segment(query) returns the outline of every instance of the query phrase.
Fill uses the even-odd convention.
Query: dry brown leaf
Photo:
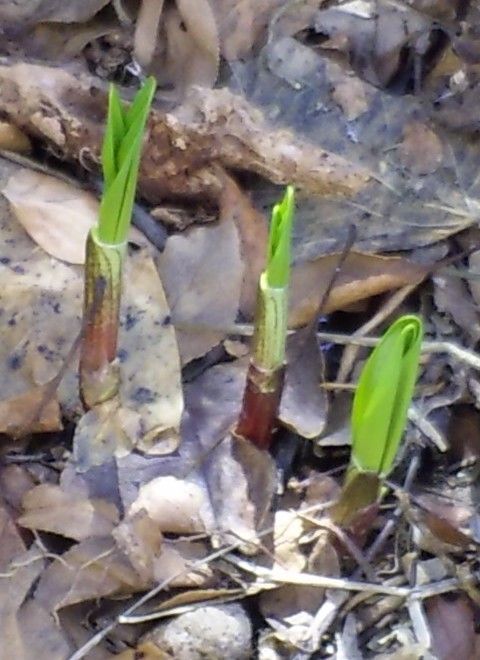
[[[294,336],[290,338],[287,344],[287,364],[284,389],[282,395],[279,412],[279,418],[283,424],[303,437],[311,439],[319,436],[324,429],[327,417],[328,403],[326,392],[320,387],[324,370],[320,351],[315,333],[306,328],[296,332]]]
[[[80,541],[90,537],[107,536],[118,522],[118,512],[116,507],[111,503],[98,499],[89,499],[77,492],[65,491],[59,486],[51,484],[42,484],[27,492],[23,500],[24,512],[18,522],[23,527],[34,530],[47,531]]]
[[[95,537],[83,541],[75,545],[62,555],[62,560],[53,561],[42,574],[35,595],[36,600],[49,611],[53,612],[69,605],[106,596],[130,594],[149,587],[141,579],[124,556],[116,548],[112,537]]]
[[[432,174],[441,165],[444,157],[442,144],[436,132],[425,124],[417,121],[411,121],[405,125],[403,132],[403,140],[399,147],[399,151],[400,159],[404,167],[408,168],[413,173],[419,175]]]
[[[163,114],[154,112],[150,123],[151,133],[145,147],[139,179],[139,192],[153,203],[162,202],[166,196],[200,196],[218,199],[224,187],[211,163],[218,163],[226,169],[251,171],[279,184],[293,183],[311,194],[348,195],[364,187],[369,180],[369,174],[346,160],[302,140],[289,131],[273,129],[260,111],[243,98],[225,89],[213,90],[193,87],[184,104],[171,113]],[[87,75],[74,76],[61,69],[27,64],[0,66],[0,110],[20,127],[39,137],[66,157],[78,160],[89,152],[98,157],[106,104],[106,95],[91,93],[97,82]]]
[[[399,257],[385,257],[355,252],[350,252],[343,263],[338,276],[321,313],[329,313],[347,307],[353,303],[408,284],[420,283],[428,273],[428,268]],[[292,269],[289,321],[291,326],[296,327],[306,324],[311,321],[338,265],[339,254],[329,254],[312,261],[299,264]]]
[[[222,541],[228,543],[242,541],[241,550],[251,555],[259,551],[258,543],[261,541],[256,531],[268,526],[267,519],[277,484],[277,477],[275,463],[269,453],[258,449],[249,441],[229,435],[210,452],[204,464],[203,469],[216,521]]]
[[[97,200],[89,193],[51,176],[27,169],[19,169],[11,176],[1,192],[9,201],[17,218],[32,239],[50,255],[72,264],[83,264],[85,259],[85,244],[88,233],[97,220],[99,206]]]
[[[13,124],[0,121],[0,149],[20,153],[29,153],[31,150],[31,143],[28,137],[17,127]]]
[[[233,220],[237,228],[240,241],[240,248],[244,266],[242,288],[240,300],[240,309],[247,316],[251,317],[254,311],[259,278],[264,268],[267,250],[268,234],[267,225],[263,216],[254,207],[249,199],[232,178],[225,174],[220,174],[224,185],[220,200],[220,213],[224,221]]]
[[[252,50],[264,36],[270,19],[275,10],[281,5],[283,0],[211,0],[219,27],[223,55],[228,61],[237,60],[250,55]]]
[[[427,599],[425,603],[425,609],[432,639],[432,649],[437,660],[450,660],[454,658],[458,660],[474,660],[477,656],[475,652],[476,648],[476,641],[474,613],[471,603],[466,596],[460,595],[454,600],[441,596],[437,596]]]
[[[0,304],[5,322],[0,349],[0,400],[7,400],[44,385],[56,377],[62,369],[81,328],[83,285],[83,269],[52,258],[34,244],[10,212],[6,200],[0,196],[0,234],[3,247],[0,265],[1,277]],[[125,429],[128,448],[136,445],[143,451],[171,451],[178,443],[178,432],[183,404],[180,376],[180,364],[174,329],[170,322],[170,313],[155,266],[146,250],[131,253],[125,264],[124,294],[122,300],[119,356],[123,376],[120,391],[121,403],[113,428]],[[74,359],[67,369],[58,389],[57,395],[63,415],[71,419],[83,411],[78,396],[77,365]],[[0,160],[0,187],[17,167]],[[82,446],[87,466],[89,441],[95,439],[88,435]],[[84,425],[93,421],[88,417]]]
[[[480,323],[478,313],[478,308],[473,300],[467,287],[464,281],[459,277],[438,274],[433,276],[434,290],[434,298],[435,304],[439,311],[448,313],[454,321],[464,332],[473,344],[476,344],[480,337]]]
[[[44,21],[50,20],[61,23],[82,22],[89,19],[94,15],[104,6],[108,4],[109,0],[70,0],[67,4],[61,0],[28,0],[28,2],[18,2],[11,0],[6,0],[1,2],[0,7],[0,22],[17,26],[22,25],[30,25]]]
[[[0,401],[0,432],[15,437],[22,437],[32,433],[57,431],[63,429],[60,407],[55,392],[51,392],[49,384],[39,386],[35,386],[27,392]]]
[[[168,239],[164,252],[159,255],[156,261],[172,315],[174,325],[178,324],[177,336],[181,359],[183,364],[204,354],[225,337],[225,333],[214,328],[229,327],[235,320],[238,312],[242,279],[244,267],[241,261],[238,231],[232,218],[225,217],[219,224],[192,228],[184,233],[172,236]]]

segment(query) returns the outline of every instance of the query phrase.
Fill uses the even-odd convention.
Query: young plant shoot
[[[122,103],[115,87],[111,85],[109,94],[107,122],[101,155],[104,185],[97,225],[91,230],[87,239],[84,290],[84,331],[80,357],[80,392],[85,407],[89,408],[114,396],[119,387],[119,372],[116,358],[122,279],[122,269],[135,196],[144,130],[156,86],[155,79],[149,78],[136,95],[130,107],[126,108]]]
[[[408,409],[412,399],[417,376],[423,332],[422,319],[412,315],[405,315],[391,325],[369,357],[362,371],[354,398],[351,421],[352,433],[352,445],[351,458],[341,496],[333,511],[333,517],[338,524],[348,525],[359,511],[377,501],[380,491],[381,479],[389,474],[393,466],[406,425]]]
[[[291,247],[291,236],[294,211],[294,190],[292,186],[288,186],[282,201],[273,208],[269,237],[266,268],[261,274],[258,287],[252,347],[252,356],[248,371],[241,413],[236,430],[236,434],[249,440],[262,450],[269,448],[276,425],[277,415],[283,387],[288,313],[288,290],[290,275]]]

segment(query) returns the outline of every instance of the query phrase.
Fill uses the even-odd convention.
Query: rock
[[[160,624],[155,630],[148,635],[149,640],[153,640],[160,649],[169,653],[177,660],[223,660],[227,658],[231,660],[246,660],[252,657],[252,631],[250,621],[242,607],[237,604],[222,605],[202,607],[190,612],[181,615],[165,623]]]

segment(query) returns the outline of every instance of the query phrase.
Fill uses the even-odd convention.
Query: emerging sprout
[[[104,181],[104,189],[100,205],[98,224],[91,230],[87,239],[84,292],[84,328],[80,359],[80,391],[85,407],[89,408],[114,396],[119,386],[119,374],[116,358],[122,279],[122,268],[135,197],[144,129],[156,86],[154,79],[150,78],[138,93],[129,109],[123,106],[114,85],[110,87],[107,122],[102,152],[102,162]]]
[[[294,188],[288,185],[283,200],[273,208],[269,238],[266,270],[261,274],[258,288],[252,347],[252,357],[247,376],[242,409],[236,431],[237,434],[252,441],[256,446],[265,449],[269,447],[273,434],[276,429],[276,420],[283,387],[288,314],[288,288],[290,276],[290,253],[291,235],[294,211]]]
[[[338,524],[347,524],[352,521],[358,511],[377,500],[380,488],[380,480],[389,474],[393,466],[406,425],[408,409],[412,399],[417,376],[424,325],[418,316],[408,315],[400,318],[389,328],[369,357],[362,371],[354,398],[352,414],[352,448],[350,464],[341,496],[332,514]]]

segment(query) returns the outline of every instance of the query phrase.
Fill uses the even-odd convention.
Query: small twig
[[[224,558],[243,570],[254,575],[259,579],[268,583],[285,584],[289,584],[350,591],[358,591],[367,592],[373,594],[384,594],[405,597],[410,597],[412,590],[408,587],[394,587],[381,584],[363,582],[347,579],[328,577],[330,576],[320,576],[315,574],[303,573],[277,568],[270,569],[260,566],[255,565],[248,561],[231,554],[227,554]]]
[[[407,285],[394,292],[375,314],[355,332],[352,336],[356,338],[365,336],[386,320],[403,302],[416,288],[419,284]],[[360,347],[356,345],[351,344],[344,350],[336,379],[337,383],[346,383],[353,368]]]

